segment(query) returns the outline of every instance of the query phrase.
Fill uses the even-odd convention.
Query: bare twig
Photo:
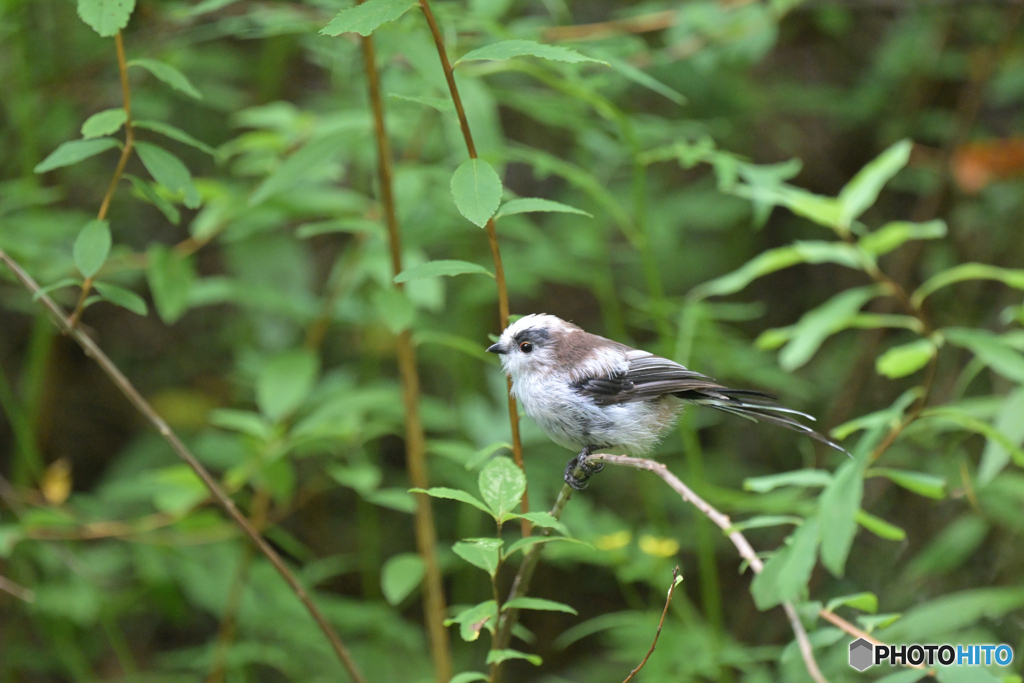
[[[644,666],[653,652],[661,632],[666,615],[671,602],[674,590],[679,581],[680,569],[677,565],[672,572],[672,581],[668,590],[665,605],[652,643],[646,655],[637,667],[632,670],[628,676],[624,679],[623,683],[628,683]]]
[[[436,554],[437,541],[430,496],[421,493],[416,495],[415,523],[417,546],[426,568],[425,587],[423,594],[425,618],[436,679],[440,683],[446,683],[452,676],[450,645],[444,622],[446,615],[446,603],[442,577]],[[384,120],[384,114],[372,36],[362,37],[362,48],[377,141],[379,181],[384,218],[388,229],[393,272],[396,277],[403,270],[401,240],[393,194],[391,153]],[[405,443],[409,476],[414,488],[429,489],[424,430],[419,410],[420,391],[416,357],[410,331],[406,328],[398,336],[396,349],[402,385],[405,421]],[[400,283],[394,283],[399,292],[405,287]]]
[[[308,594],[306,590],[276,552],[262,537],[242,514],[210,473],[196,458],[120,370],[89,336],[79,329],[72,327],[63,310],[48,295],[40,293],[40,286],[7,253],[0,248],[0,259],[43,306],[63,333],[72,337],[88,356],[92,357],[134,407],[152,424],[180,458],[186,462],[202,481],[213,497],[281,575],[305,606],[324,634],[338,658],[356,683],[366,682],[341,639]]]
[[[442,34],[430,7],[429,0],[419,0],[419,4],[433,36],[463,135],[469,157],[474,160],[478,158],[477,152],[463,105],[454,76],[453,68],[448,58]],[[507,288],[494,219],[490,218],[485,225],[495,270],[495,275],[498,291],[500,324],[503,331],[508,325],[510,312]],[[511,378],[507,377],[508,401],[514,461],[525,472],[519,428],[519,421],[516,401],[511,395]],[[528,493],[525,489],[521,501],[521,509],[524,513],[529,511]],[[523,536],[530,536],[531,526],[529,520],[521,519]]]
[[[9,594],[19,599],[29,603],[34,602],[35,598],[34,592],[1,575],[0,576],[0,590]]]
[[[549,41],[584,40],[596,40],[606,38],[613,35],[642,33],[662,30],[677,24],[679,11],[675,10],[667,10],[631,17],[593,23],[548,27],[544,32],[544,38]]]
[[[123,107],[126,114],[125,131],[125,143],[107,191],[103,199],[97,215],[97,220],[105,220],[113,196],[133,149],[134,139],[134,132],[131,111],[131,95],[122,36],[119,30],[115,35],[115,43],[120,77],[123,97]],[[83,283],[77,303],[68,321],[71,328],[76,328],[83,312],[86,300],[93,283],[93,276],[88,276]]]
[[[755,573],[760,573],[764,565],[742,533],[735,529],[727,516],[718,511],[691,490],[662,463],[648,459],[606,454],[595,454],[588,457],[588,461],[604,462],[652,471],[660,477],[686,501],[692,504],[725,532]],[[813,650],[806,632],[792,603],[782,603],[793,630],[807,670],[816,683],[827,683],[827,679],[822,674],[813,655]]]

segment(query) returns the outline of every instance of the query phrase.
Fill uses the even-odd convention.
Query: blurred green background
[[[478,152],[502,177],[504,198],[544,197],[589,213],[535,212],[499,216],[497,226],[513,314],[549,312],[605,336],[673,358],[728,385],[771,391],[787,406],[813,413],[822,432],[863,417],[838,435],[855,456],[840,487],[828,476],[847,459],[804,437],[703,409],[689,410],[655,455],[733,521],[754,520],[746,534],[759,553],[771,554],[804,519],[821,519],[822,566],[787,567],[822,669],[831,682],[877,678],[893,669],[857,673],[847,665],[848,636],[814,615],[834,597],[873,593],[831,611],[890,642],[1008,643],[1020,654],[1012,666],[939,671],[942,682],[1020,680],[1024,641],[1024,308],[1024,36],[1024,2],[900,0],[694,0],[686,2],[438,0],[433,6],[452,57],[511,38],[556,45],[600,61],[570,62],[529,57],[460,63],[456,73]],[[124,33],[136,140],[167,150],[180,162],[131,157],[106,215],[114,243],[95,280],[111,286],[84,310],[82,324],[199,457],[307,584],[371,682],[433,680],[419,590],[396,352],[396,333],[410,328],[418,355],[431,484],[477,492],[478,468],[510,438],[504,378],[484,349],[499,330],[495,281],[481,274],[415,279],[396,294],[380,204],[376,150],[359,38],[318,33],[349,2],[138,1]],[[0,681],[335,681],[346,676],[303,606],[97,366],[54,326],[31,295],[0,266],[0,575],[16,585],[0,595]],[[610,466],[568,505],[562,520],[582,544],[550,544],[529,595],[564,602],[579,613],[524,611],[518,649],[544,659],[506,663],[505,681],[620,681],[649,648],[675,564],[683,573],[657,649],[636,681],[808,681],[782,609],[758,610],[733,545],[652,475]],[[114,145],[75,164],[38,165],[67,140],[125,138],[116,113],[82,131],[88,117],[123,105],[115,43],[82,21],[72,0],[0,0],[0,246],[70,311],[79,299],[82,227],[96,217],[119,158]],[[416,9],[374,31],[406,266],[456,258],[494,270],[485,232],[459,214],[449,183],[467,154],[430,33]],[[458,539],[495,534],[486,515],[451,500],[433,500],[439,552],[452,613],[492,597],[488,577],[449,550]],[[802,254],[775,268],[755,259],[801,241],[851,246],[898,220],[930,225],[928,239],[900,239],[877,251],[877,270]],[[523,418],[523,444],[532,510],[551,507],[569,456]],[[835,221],[809,193],[833,198],[872,160],[905,138],[904,155],[850,222]],[[490,636],[466,643],[450,628],[455,671],[484,670]],[[951,281],[911,310],[899,296],[946,272]],[[711,291],[706,283],[743,267],[752,276]],[[514,575],[515,558],[496,578],[503,595]],[[752,478],[818,469],[780,482]]]

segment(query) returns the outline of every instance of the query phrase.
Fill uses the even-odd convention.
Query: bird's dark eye
[[[523,342],[519,344],[519,349],[524,353],[529,354],[533,349],[533,344],[529,342]]]

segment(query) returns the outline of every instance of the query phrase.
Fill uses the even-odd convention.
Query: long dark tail
[[[751,390],[722,389],[680,392],[677,396],[695,404],[706,406],[729,413],[757,422],[763,421],[784,427],[804,434],[852,457],[850,453],[830,439],[791,417],[796,416],[813,421],[815,417],[802,412],[780,406],[775,403],[776,397],[768,393]]]

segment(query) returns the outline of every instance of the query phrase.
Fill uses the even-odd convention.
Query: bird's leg
[[[587,482],[592,475],[601,471],[604,467],[604,463],[589,463],[587,459],[595,447],[588,445],[583,448],[580,453],[569,461],[566,467],[564,475],[564,481],[576,490],[583,490],[588,486]],[[582,477],[575,477],[574,472],[577,467],[582,471]]]

